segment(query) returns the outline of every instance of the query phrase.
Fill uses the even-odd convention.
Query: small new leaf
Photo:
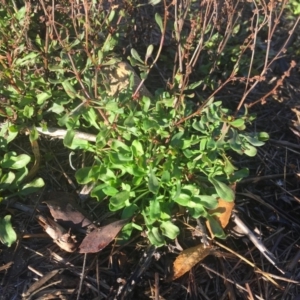
[[[133,47],[131,50],[131,53],[132,57],[141,63],[144,64],[144,63],[138,53]]]
[[[10,248],[12,244],[16,242],[17,238],[16,232],[15,231],[12,226],[11,221],[11,217],[10,215],[6,215],[4,218],[0,218],[0,241],[5,245]]]
[[[157,23],[160,29],[161,33],[163,33],[163,24],[161,16],[157,13],[155,15],[156,24]]]

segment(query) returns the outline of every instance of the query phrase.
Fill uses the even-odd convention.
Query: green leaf
[[[13,183],[14,182],[16,177],[14,173],[13,172],[9,172],[5,174],[0,178],[0,190],[6,190],[11,188]]]
[[[38,191],[38,190],[44,186],[44,182],[43,179],[39,178],[37,178],[29,183],[24,185],[19,193],[19,194],[24,196],[27,195],[31,194]]]
[[[237,119],[231,122],[227,122],[232,126],[238,128],[244,126],[245,122],[243,119]]]
[[[117,194],[118,192],[119,191],[115,188],[111,186],[105,186],[107,187],[103,188],[103,193],[104,191],[105,195],[109,196],[113,196]]]
[[[158,194],[157,193],[159,189],[159,183],[152,169],[151,169],[149,174],[148,185],[149,190],[154,194]]]
[[[18,134],[19,131],[16,126],[12,125],[8,122],[4,122],[6,123],[2,123],[0,127],[0,149],[1,149],[5,150],[7,145],[8,144],[13,140],[15,139]]]
[[[203,80],[201,80],[196,82],[195,82],[189,85],[184,89],[186,90],[193,90],[194,89],[203,83]]]
[[[152,54],[154,49],[154,47],[152,44],[148,46],[147,49],[145,57],[145,63],[146,65],[148,58],[149,60],[149,56],[150,58]]]
[[[26,166],[30,161],[30,156],[29,156],[25,154],[21,154],[17,156],[15,152],[9,152],[5,154],[3,159],[0,162],[0,166],[3,168],[16,169],[20,169]]]
[[[163,24],[161,16],[157,13],[155,15],[155,20],[158,25],[160,29],[161,33],[163,33]]]
[[[264,145],[265,143],[257,138],[258,137],[246,135],[241,135],[252,145],[258,147]]]
[[[38,56],[40,56],[40,53],[36,52],[32,52],[34,51],[31,52],[23,57],[24,58],[20,58],[16,59],[15,64],[15,66],[23,66],[34,63],[37,59]]]
[[[122,229],[120,233],[118,235],[118,240],[117,242],[122,244],[124,242],[128,241],[132,233],[133,229],[133,223],[131,222],[127,224],[122,228]]]
[[[115,16],[116,12],[115,10],[112,10],[109,15],[108,17],[108,21],[110,24],[113,20]]]
[[[33,107],[27,105],[24,107],[23,114],[24,116],[29,119],[33,116],[34,111]]]
[[[44,104],[44,102],[52,97],[52,95],[50,91],[46,91],[48,92],[43,92],[39,94],[36,95],[37,99],[37,104],[40,105]]]
[[[38,131],[37,131],[35,126],[34,125],[32,129],[30,129],[29,137],[31,144],[34,140],[35,141],[38,139],[39,135]]]
[[[254,157],[257,153],[257,149],[253,146],[248,143],[245,143],[244,146],[244,153],[249,156],[252,157]]]
[[[98,184],[100,185],[96,185],[92,190],[91,193],[91,197],[95,197],[97,200],[98,201],[102,201],[106,196],[103,191],[103,188],[107,186],[106,184]]]
[[[19,187],[21,182],[22,182],[24,178],[28,175],[28,169],[25,167],[22,168],[17,170],[17,172],[15,174],[15,179],[13,183],[13,186],[12,186],[14,189]]]
[[[147,131],[151,129],[155,129],[156,130],[160,129],[160,127],[158,123],[155,120],[147,119],[143,121],[143,128],[146,132]]]
[[[119,151],[121,149],[125,150],[126,152],[130,152],[131,154],[131,150],[129,146],[128,146],[124,143],[118,140],[113,140],[111,144],[111,148],[116,151]]]
[[[69,129],[66,134],[64,138],[63,142],[66,147],[71,147],[74,139],[75,133],[75,131],[71,129]]]
[[[124,126],[129,127],[131,128],[135,126],[135,120],[133,116],[131,115],[127,117],[124,122]]]
[[[209,181],[213,184],[219,197],[226,201],[233,201],[235,197],[233,190],[228,186],[222,182],[219,181],[212,177],[208,177]]]
[[[188,206],[189,203],[191,199],[191,196],[187,194],[181,193],[180,194],[172,200],[176,201],[175,202],[183,206]]]
[[[92,178],[89,177],[89,173],[91,169],[91,167],[84,167],[76,171],[75,176],[76,179],[79,184],[86,184],[92,181]]]
[[[132,152],[135,157],[138,157],[144,155],[144,152],[143,147],[140,141],[138,140],[134,140],[132,143],[131,150],[132,148]]]
[[[189,208],[189,212],[192,217],[196,219],[202,216],[203,217],[207,216],[205,215],[207,214],[205,209],[201,204],[195,203],[193,207],[191,208]]]
[[[184,144],[183,138],[184,132],[182,131],[180,131],[174,135],[171,140],[170,144],[173,148],[177,148],[182,149]]]
[[[149,209],[150,211],[150,216],[151,220],[158,220],[160,216],[161,211],[159,199],[155,198],[157,199],[151,200],[150,201]]]
[[[76,91],[72,85],[71,85],[69,80],[66,80],[62,82],[62,85],[64,89],[67,94],[71,99],[75,99],[76,97],[77,92]]]
[[[212,217],[208,215],[206,217],[208,220],[212,231],[215,237],[222,239],[225,239],[226,237],[226,236],[222,228],[218,222]]]
[[[237,171],[235,171],[229,178],[230,182],[233,183],[237,182],[246,177],[249,176],[249,169],[245,168],[242,169]]]
[[[144,63],[140,57],[137,51],[133,48],[132,47],[131,52],[132,57],[141,63],[144,64]]]
[[[151,104],[151,101],[149,97],[143,96],[142,100],[142,104],[143,104],[142,106],[143,112],[146,112],[144,113],[148,112],[149,109]]]
[[[122,191],[117,194],[111,197],[110,199],[110,203],[113,207],[112,211],[118,210],[126,206],[126,202],[129,198],[130,196],[130,192],[126,191]]]
[[[75,150],[80,150],[78,149],[85,150],[90,150],[90,151],[94,148],[92,147],[91,147],[89,142],[86,140],[75,138],[74,138],[71,145],[69,147],[70,149]]]
[[[24,18],[26,14],[26,6],[25,6],[21,8],[15,13],[15,17],[16,17],[18,21],[22,21]]]
[[[127,206],[123,209],[121,218],[124,219],[131,218],[138,209],[139,209],[137,205],[136,204],[132,204],[128,206]]]
[[[269,140],[269,138],[270,138],[268,133],[266,132],[259,132],[257,135],[258,139],[261,141],[265,142]],[[300,3],[299,6],[300,8]]]
[[[162,183],[166,183],[170,182],[171,177],[170,176],[170,172],[168,171],[163,171],[163,172],[161,176],[161,181]]]
[[[200,201],[199,203],[205,207],[205,208],[210,209],[214,209],[218,206],[218,202],[217,195],[212,196],[208,195],[200,195],[196,197],[199,197]],[[194,198],[193,199],[194,201]]]
[[[232,164],[229,159],[225,156],[224,157],[224,161],[225,159],[224,165],[225,163],[224,168],[224,170],[227,175],[231,175],[236,169]]]
[[[51,111],[59,115],[64,111],[64,106],[56,103],[53,103],[51,107],[48,110],[48,112],[52,112]]]
[[[160,232],[159,228],[155,227],[154,227],[149,231],[148,232],[148,238],[151,244],[155,246],[160,247],[164,245],[165,244],[165,240],[163,236]]]
[[[164,235],[173,240],[178,236],[180,232],[179,228],[170,221],[165,221],[161,223],[160,228],[163,234]]]
[[[90,180],[91,178],[91,181],[97,181],[98,177],[99,179],[101,167],[100,166],[96,164],[97,165],[92,166],[89,171],[87,176]]]
[[[8,247],[12,247],[10,246],[17,241],[17,235],[15,231],[12,226],[11,221],[11,217],[10,215],[6,215],[4,218],[0,218],[0,241],[5,245]]]

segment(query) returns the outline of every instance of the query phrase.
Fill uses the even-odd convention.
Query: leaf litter
[[[77,250],[77,246],[79,245],[79,253],[96,253],[100,251],[108,245],[113,240],[123,227],[124,225],[128,223],[128,219],[120,220],[98,228],[90,219],[87,212],[84,211],[74,200],[71,194],[65,193],[54,194],[46,196],[52,200],[43,201],[48,207],[52,216],[55,220],[38,216],[39,222],[54,241],[59,246],[64,250],[68,252],[73,252]],[[78,243],[75,236],[70,234],[70,229],[78,230],[86,228],[88,226],[88,231],[85,237],[81,243]],[[69,232],[68,230],[64,228],[69,228]]]

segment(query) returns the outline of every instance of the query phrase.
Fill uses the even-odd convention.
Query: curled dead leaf
[[[76,241],[74,236],[73,236],[64,228],[51,219],[50,218],[46,218],[40,215],[37,215],[38,220],[39,224],[43,227],[45,231],[53,240],[60,248],[68,252],[74,252],[77,248],[77,241]]]
[[[49,200],[44,200],[48,207],[53,218],[59,222],[66,227],[75,229],[79,229],[83,227],[89,226],[91,225],[93,227],[92,221],[89,219],[88,215],[76,202],[72,194],[66,193],[62,193],[56,192],[58,193],[51,193],[51,195],[48,195]]]
[[[184,250],[178,255],[173,264],[173,275],[170,280],[174,280],[182,276],[198,263],[204,259],[207,256],[212,253],[213,249],[211,246],[206,246],[203,244],[201,244],[194,247],[189,248]]]

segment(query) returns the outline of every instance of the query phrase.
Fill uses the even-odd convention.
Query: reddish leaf
[[[123,219],[125,220],[120,220],[112,223],[108,225],[95,229],[84,238],[80,246],[79,245],[80,251],[78,252],[83,253],[96,253],[100,251],[108,245],[116,236],[122,228],[128,221],[128,219]]]

